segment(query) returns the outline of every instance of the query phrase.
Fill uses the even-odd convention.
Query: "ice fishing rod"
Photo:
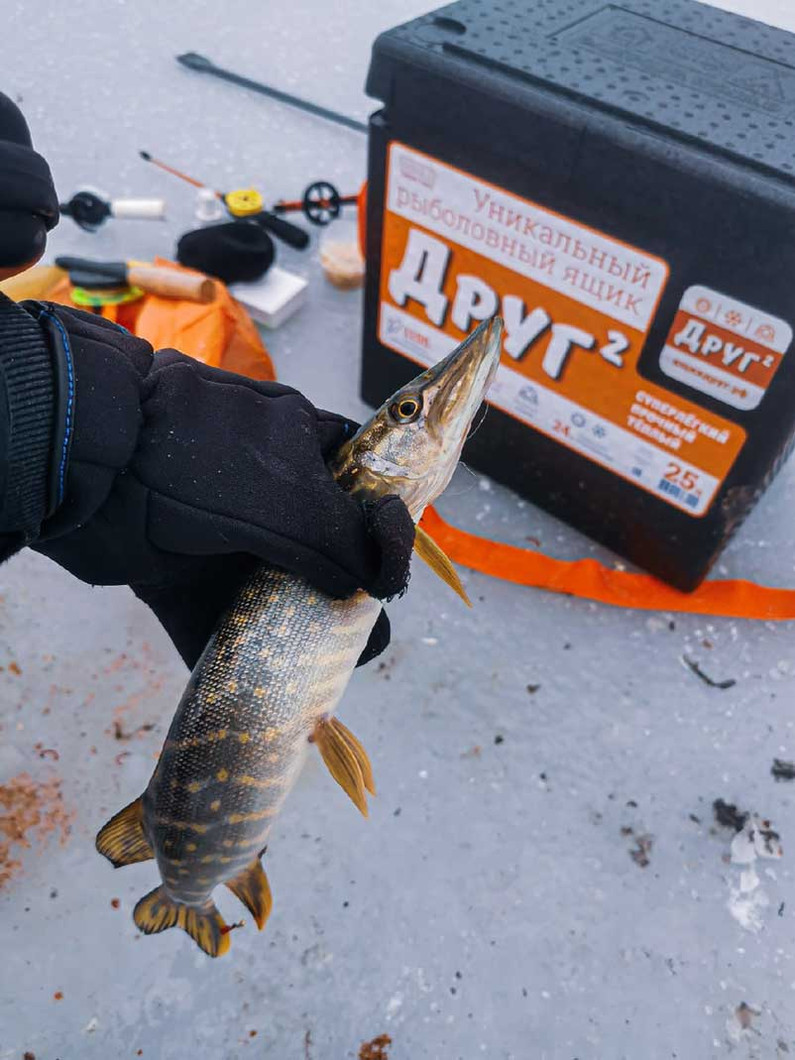
[[[171,174],[188,183],[197,188],[205,188],[210,187],[203,182],[198,180],[160,160],[154,157],[148,151],[140,150],[139,154],[142,159]],[[212,189],[217,197],[223,200],[223,195],[219,192]]]
[[[73,256],[60,256],[55,259],[55,265],[68,272],[73,287],[95,290],[103,290],[129,287],[167,298],[176,298],[204,304],[212,302],[216,295],[216,286],[211,277],[189,274],[174,269],[143,262],[127,261],[105,262]]]
[[[255,222],[293,248],[301,250],[309,245],[309,235],[305,230],[264,208],[261,194],[255,189],[238,189],[225,193],[209,188],[222,203],[233,218]],[[145,150],[139,150],[140,157],[148,162],[197,188],[205,188],[209,186],[155,157]]]
[[[188,52],[177,56],[177,61],[182,65],[196,72],[205,73],[244,87],[316,116],[364,134],[368,134],[368,125],[339,112],[303,99],[268,85],[243,76],[215,65],[211,60],[195,52]]]
[[[72,196],[69,201],[61,203],[59,208],[62,215],[70,217],[80,228],[93,233],[110,218],[154,220],[162,220],[165,216],[165,202],[161,199],[111,199],[107,200],[91,189],[83,189]]]

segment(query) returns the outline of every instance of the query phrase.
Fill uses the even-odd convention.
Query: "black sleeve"
[[[43,521],[59,502],[62,475],[68,448],[66,410],[56,408],[57,380],[67,366],[58,364],[49,344],[45,331],[29,313],[0,293],[0,559],[6,558],[36,537]],[[70,394],[67,382],[66,398]],[[60,422],[55,421],[60,411]]]
[[[55,447],[61,445],[61,462],[66,456],[57,418],[58,371],[45,332],[30,315],[0,293],[0,560],[4,559],[35,537],[43,520],[58,502],[57,484],[53,482],[52,461]],[[47,162],[34,151],[25,119],[13,101],[0,92],[0,267],[20,268],[38,257],[44,249],[47,231],[58,222],[58,202]],[[62,472],[64,466],[60,461],[55,467]]]

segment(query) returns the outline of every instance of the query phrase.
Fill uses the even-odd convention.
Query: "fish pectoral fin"
[[[229,930],[212,900],[199,907],[188,906],[175,900],[168,895],[164,887],[159,886],[138,901],[133,916],[136,925],[144,934],[153,934],[178,926],[187,932],[205,953],[212,957],[222,956],[230,948]]]
[[[263,929],[272,909],[273,901],[268,879],[259,859],[257,857],[252,863],[231,880],[226,881],[226,885],[230,890],[252,914],[259,930]]]
[[[358,741],[342,723],[333,718],[318,721],[313,734],[313,739],[317,743],[324,761],[332,776],[348,795],[363,815],[368,817],[368,811],[365,791],[371,789],[365,782],[365,774],[360,763],[359,749],[364,759],[370,785],[372,785],[372,775],[366,754]]]
[[[152,859],[154,854],[150,844],[143,831],[143,810],[141,796],[119,812],[106,823],[96,837],[96,849],[116,867]]]
[[[472,604],[450,559],[427,532],[418,524],[415,535],[414,550],[419,557],[471,608]]]

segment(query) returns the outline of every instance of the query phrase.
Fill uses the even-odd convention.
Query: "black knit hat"
[[[42,157],[33,150],[30,134],[23,116],[16,105],[0,92],[0,267],[12,267],[24,264],[40,255],[46,242],[46,234],[58,221],[58,202],[48,165]]]
[[[177,245],[177,260],[183,265],[221,279],[225,284],[256,281],[266,273],[274,261],[275,251],[273,241],[259,224],[243,220],[236,220],[191,231],[182,236]]]

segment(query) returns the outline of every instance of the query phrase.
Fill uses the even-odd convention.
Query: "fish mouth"
[[[493,317],[480,325],[439,363],[427,369],[391,397],[340,451],[330,467],[341,488],[363,498],[394,493],[400,496],[415,519],[419,519],[424,508],[443,492],[452,477],[473,420],[482,402],[499,366],[504,325],[501,318]],[[398,418],[403,401],[418,407],[414,416],[403,424]]]
[[[433,393],[432,404],[428,414],[428,428],[441,439],[449,432],[467,431],[494,378],[499,365],[504,324],[502,318],[495,316],[479,325],[455,350],[426,373],[424,389]]]

